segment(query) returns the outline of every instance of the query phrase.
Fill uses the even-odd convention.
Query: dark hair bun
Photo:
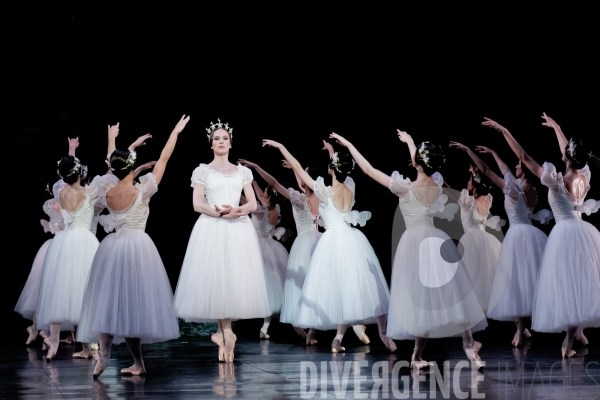
[[[57,167],[57,172],[60,178],[67,184],[71,184],[76,183],[80,175],[80,171],[81,167],[80,160],[73,156],[69,155],[59,160]]]
[[[592,150],[583,140],[576,138],[571,138],[567,144],[565,148],[565,154],[568,160],[570,160],[573,168],[578,169],[583,169],[590,159],[592,154]]]
[[[491,189],[493,184],[491,180],[484,174],[477,170],[472,173],[472,184],[475,189],[479,195],[485,196],[489,193]]]
[[[425,141],[418,146],[415,152],[415,163],[423,168],[424,173],[430,177],[435,172],[441,170],[445,162],[445,155],[442,147],[436,144]]]
[[[355,163],[349,152],[345,151],[339,153],[331,159],[329,166],[331,169],[335,171],[336,177],[338,181],[343,182],[350,174],[354,168]]]
[[[129,150],[124,150],[126,151],[116,149],[111,155],[110,158],[110,165],[112,172],[117,178],[121,180],[125,178],[133,169],[134,164],[128,164],[127,161],[131,153]]]

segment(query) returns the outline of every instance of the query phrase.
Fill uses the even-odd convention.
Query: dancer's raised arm
[[[415,156],[416,152],[416,146],[413,139],[409,134],[404,131],[399,131],[401,130],[397,129],[397,134],[401,142],[405,143],[407,144],[410,155],[413,165],[414,166],[416,166]]]
[[[508,130],[496,122],[488,118],[484,117],[485,121],[481,124],[490,127],[502,133],[510,147],[517,156],[529,169],[529,170],[539,178],[543,172],[543,168],[532,158],[529,156]]]
[[[379,183],[387,188],[389,186],[391,178],[390,176],[374,168],[355,147],[352,143],[338,134],[332,133],[329,137],[336,140],[338,144],[348,148],[353,158],[358,165],[364,173]]]
[[[110,156],[116,149],[116,138],[119,134],[119,123],[116,123],[118,124],[112,126],[108,125],[108,145],[107,154]]]
[[[555,132],[560,148],[561,153],[564,158],[568,141],[565,136],[560,127],[551,117],[547,116],[544,111],[542,118],[546,120],[541,125],[552,128]]]
[[[164,174],[168,160],[169,160],[174,150],[177,140],[179,133],[184,129],[190,118],[183,115],[171,133],[167,142],[164,147],[162,151],[159,159],[156,163],[152,172],[155,178],[157,184],[159,184]],[[143,141],[142,142],[137,145],[141,145]],[[138,141],[134,142],[138,144]]]
[[[272,187],[289,201],[290,197],[289,190],[282,185],[272,176],[256,164],[251,162],[244,159],[239,159],[238,162],[247,167],[255,169],[262,178]]]
[[[73,139],[69,138],[68,139],[69,148],[68,155],[75,157],[76,148],[79,146],[79,142],[78,137]]]
[[[479,170],[487,176],[496,186],[500,188],[504,188],[505,184],[504,179],[491,170],[488,165],[475,154],[471,149],[466,146],[462,144],[457,142],[452,141],[449,143],[449,147],[454,147],[467,153],[473,161]],[[507,172],[510,172],[504,163],[502,163],[506,169],[506,171],[502,171],[503,175]]]
[[[315,181],[311,178],[309,174],[304,170],[300,164],[283,145],[277,142],[271,140],[263,139],[263,147],[268,146],[278,148],[282,154],[292,167],[294,171],[311,190],[314,190]]]
[[[302,180],[295,171],[293,171],[293,169],[291,165],[286,159],[282,160],[282,166],[287,169],[291,169],[294,174],[295,178],[299,188],[304,192],[307,190],[305,188]]]

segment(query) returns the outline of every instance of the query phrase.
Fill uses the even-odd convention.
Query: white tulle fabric
[[[36,311],[44,260],[48,249],[53,239],[47,239],[37,252],[33,262],[31,270],[26,282],[15,307],[14,311],[20,314],[26,319],[33,320]],[[45,202],[43,206],[43,211],[51,218],[48,220],[41,219],[40,222],[45,232],[49,232],[55,234],[61,231],[64,227],[62,216],[58,211],[52,208],[52,204],[56,204],[56,200],[52,199]]]
[[[545,332],[561,332],[570,327],[600,327],[600,234],[595,227],[581,219],[582,212],[586,212],[584,198],[588,191],[591,175],[587,166],[579,172],[586,178],[581,199],[575,199],[567,190],[564,184],[562,173],[557,173],[555,166],[550,163],[544,163],[540,182],[549,188],[549,202],[556,220],[556,224],[549,235],[541,263],[539,277],[533,305],[532,326],[534,330]]]
[[[95,236],[91,231],[91,227],[94,215],[104,208],[100,196],[99,187],[107,178],[96,176],[90,185],[85,186],[85,198],[81,205],[74,211],[66,211],[60,203],[59,196],[66,184],[61,180],[56,183],[53,188],[54,196],[60,207],[65,229],[57,234],[48,248],[44,261],[36,314],[36,321],[39,329],[47,330],[51,323],[61,323],[61,330],[72,330],[79,322],[84,291],[93,259],[99,244]]]
[[[514,321],[520,317],[528,317],[532,315],[533,298],[537,284],[540,264],[547,240],[546,234],[531,224],[531,220],[536,215],[532,213],[532,207],[527,206],[525,193],[522,188],[520,179],[516,179],[510,172],[504,175],[505,185],[503,189],[505,200],[504,204],[510,225],[502,243],[490,296],[488,318],[504,321]],[[552,214],[547,210],[542,210],[537,214],[542,216],[538,220],[548,221]]]
[[[315,183],[314,191],[319,200],[319,210],[324,222],[326,230],[316,245],[304,283],[300,303],[294,325],[300,327],[326,330],[336,329],[339,324],[348,324],[353,325],[375,323],[377,316],[386,314],[389,306],[389,290],[378,260],[370,244],[362,232],[348,225],[355,220],[351,211],[340,211],[333,202],[331,187],[325,186],[323,178],[319,177]],[[355,185],[351,178],[347,178],[344,184],[353,191],[352,205],[354,203]]]
[[[136,183],[137,195],[128,207],[120,211],[109,209],[110,215],[102,216],[101,223],[107,232],[117,231],[106,236],[98,248],[90,273],[85,292],[77,338],[81,342],[98,342],[100,332],[114,335],[113,343],[120,343],[127,337],[138,338],[144,343],[153,343],[173,339],[179,337],[179,328],[176,314],[172,302],[172,290],[160,256],[152,240],[144,231],[149,213],[149,200],[159,189],[152,172],[139,178],[140,183]],[[117,181],[113,181],[102,189],[101,197],[106,203],[106,194]]]
[[[289,323],[293,324],[299,307],[302,290],[307,273],[310,267],[313,252],[321,236],[317,226],[318,211],[316,215],[311,212],[310,205],[306,195],[297,191],[289,187],[290,197],[290,201],[298,235],[293,244],[290,251],[285,277],[283,299],[280,317],[280,322]]]
[[[442,190],[443,179],[440,173],[435,173],[431,176],[438,186],[420,187],[419,191],[435,190],[439,195],[432,205],[423,204],[415,191],[413,182],[394,171],[389,184],[390,190],[399,197],[399,206],[407,228],[400,239],[393,264],[391,287],[391,304],[388,319],[387,335],[395,339],[412,339],[416,337],[435,338],[455,336],[469,329],[475,331],[483,329],[487,326],[485,315],[477,299],[465,268],[447,234],[434,226],[433,218],[438,217],[452,220],[452,215],[458,211],[458,206],[454,204],[445,205],[448,199]],[[441,254],[445,252],[452,252],[455,256],[456,262],[448,262]],[[446,249],[449,242],[453,247]]]
[[[505,222],[496,216],[482,215],[477,211],[477,201],[467,190],[463,189],[458,201],[461,211],[461,217],[463,228],[465,232],[460,241],[464,251],[463,258],[464,263],[483,311],[487,314],[491,291],[501,247],[501,242],[494,236],[484,229],[488,227],[499,231]],[[489,193],[485,198],[491,209],[493,199]]]
[[[269,223],[268,216],[268,208],[259,204],[256,211],[252,213],[251,219],[258,236],[264,268],[268,298],[272,314],[276,314],[280,312],[283,299],[284,284],[287,264],[289,255],[284,246],[272,237],[281,237],[281,228],[277,228]],[[276,208],[279,215],[277,223],[280,223],[280,208],[277,203]]]
[[[250,218],[246,216],[231,220],[202,215],[198,219],[191,234],[179,279],[174,299],[176,311],[179,317],[189,321],[198,322],[229,318],[235,319],[262,318],[271,315],[260,248],[257,235]],[[205,186],[205,194],[209,204],[238,206],[243,186],[252,181],[252,172],[247,168],[238,164],[238,170],[228,176],[212,170],[207,164],[202,164],[194,170],[192,177],[192,187],[197,183]]]

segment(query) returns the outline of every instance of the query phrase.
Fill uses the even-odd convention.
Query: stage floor
[[[275,340],[263,341],[240,338],[235,349],[235,360],[233,364],[218,363],[217,348],[208,338],[182,338],[169,342],[143,346],[147,377],[120,376],[120,369],[133,363],[125,345],[113,346],[110,366],[98,380],[92,379],[93,360],[72,360],[71,355],[80,346],[62,345],[52,363],[44,361],[39,339],[33,347],[14,345],[1,348],[0,398],[76,399],[137,398],[197,399],[202,398],[249,398],[272,399],[301,398],[387,398],[434,398],[585,399],[600,399],[600,343],[591,343],[586,347],[577,346],[578,356],[563,360],[559,353],[560,335],[551,335],[552,340],[530,341],[528,348],[512,349],[509,338],[503,342],[487,340],[479,354],[487,364],[483,373],[472,371],[461,348],[461,339],[430,340],[424,355],[426,359],[437,362],[440,367],[416,373],[406,366],[411,354],[412,342],[398,342],[399,350],[391,355],[372,334],[372,345],[362,345],[349,331],[345,340],[346,353],[332,354],[328,348],[331,338],[324,336],[317,347],[307,347],[298,341],[282,343]]]

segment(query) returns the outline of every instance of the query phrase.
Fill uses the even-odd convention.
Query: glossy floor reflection
[[[502,343],[487,337],[480,355],[487,365],[483,373],[472,370],[461,349],[461,339],[430,340],[424,355],[428,360],[435,361],[439,367],[415,372],[407,366],[413,343],[399,341],[398,352],[390,355],[379,342],[366,346],[355,340],[345,340],[347,353],[331,354],[327,345],[331,339],[323,337],[318,347],[306,347],[298,341],[279,342],[273,338],[269,342],[239,338],[233,364],[218,363],[216,346],[207,338],[186,338],[159,344],[143,346],[148,376],[142,377],[120,376],[120,369],[131,364],[131,358],[125,345],[114,346],[110,366],[98,380],[92,380],[93,360],[72,360],[71,355],[78,347],[66,345],[60,347],[58,355],[52,362],[45,362],[38,342],[32,347],[14,345],[1,348],[0,398],[76,399],[147,398],[189,399],[246,398],[275,399],[298,398],[431,398],[587,399],[600,398],[600,348],[596,330],[589,335],[591,344],[577,347],[578,355],[570,359],[562,359],[556,345],[560,343],[560,334],[528,342],[526,347],[515,349],[510,346],[510,338]]]

